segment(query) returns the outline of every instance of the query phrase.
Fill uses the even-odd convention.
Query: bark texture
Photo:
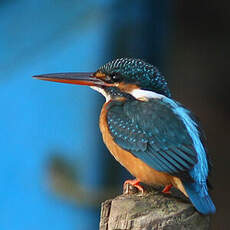
[[[150,189],[152,190],[141,196],[133,191],[127,195],[123,194],[111,200],[108,200],[103,203],[101,209],[100,230],[170,230],[206,230],[210,228],[210,217],[202,215],[197,212],[189,201],[176,192],[169,195],[166,195],[155,189]]]

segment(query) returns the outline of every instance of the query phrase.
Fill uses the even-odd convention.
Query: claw
[[[123,193],[128,194],[129,192],[129,186],[126,185],[131,185],[136,188],[141,192],[141,195],[143,195],[144,191],[143,187],[140,185],[140,181],[139,179],[135,179],[133,180],[126,180],[124,183],[123,188],[125,192]]]
[[[162,191],[163,193],[170,194],[171,193],[170,190],[171,189],[173,185],[171,184],[167,185],[166,185]]]

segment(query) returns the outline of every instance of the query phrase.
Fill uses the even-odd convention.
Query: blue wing
[[[124,149],[127,150],[156,170],[171,174],[187,180],[194,180],[188,172],[197,162],[197,153],[193,146],[193,142],[183,122],[173,111],[170,105],[162,100],[156,99],[146,102],[135,100],[130,100],[123,102],[112,102],[108,108],[107,119],[110,131],[116,143]]]
[[[159,171],[165,172],[180,178],[191,201],[198,211],[204,214],[215,213],[215,207],[208,193],[207,182],[206,184],[209,168],[209,163],[207,157],[196,122],[188,110],[187,110],[180,105],[169,99],[152,99],[146,102],[135,100],[129,100],[121,102],[113,102],[109,104],[107,118],[110,132],[115,141],[119,146],[135,155],[151,167]]]

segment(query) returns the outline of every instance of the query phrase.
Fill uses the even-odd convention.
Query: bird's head
[[[163,75],[159,72],[157,68],[152,65],[145,62],[139,59],[129,58],[120,58],[107,63],[101,67],[94,73],[70,73],[48,74],[33,76],[36,78],[44,80],[67,83],[83,85],[87,85],[98,91],[108,98],[118,97],[125,96],[134,96],[135,92],[152,92],[163,95],[167,97],[171,97],[171,95],[167,85],[167,83]]]

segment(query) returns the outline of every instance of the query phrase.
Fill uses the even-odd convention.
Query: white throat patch
[[[158,98],[158,99],[166,97],[163,95],[159,94],[152,91],[145,90],[139,89],[135,89],[131,91],[130,94],[137,99],[143,100],[147,100],[152,98],[156,98],[154,99]]]
[[[99,87],[93,86],[89,87],[92,88],[92,89],[97,91],[101,94],[106,98],[106,102],[110,101],[111,100],[111,96],[105,92],[105,90]]]

